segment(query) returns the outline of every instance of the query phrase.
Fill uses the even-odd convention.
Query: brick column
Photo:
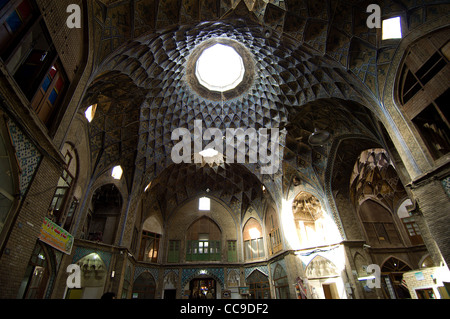
[[[442,181],[436,178],[429,178],[411,186],[411,190],[418,203],[418,209],[422,214],[427,224],[432,238],[424,238],[425,241],[428,241],[427,246],[435,263],[439,262],[443,258],[448,266],[450,262],[450,198],[445,189]],[[436,243],[439,250],[433,248]],[[429,242],[434,240],[434,242]]]

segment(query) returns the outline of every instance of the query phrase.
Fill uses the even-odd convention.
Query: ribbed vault
[[[200,120],[204,128],[216,127],[223,132],[228,128],[279,128],[282,136],[280,142],[284,160],[279,173],[269,177],[258,174],[259,164],[244,164],[245,168],[271,190],[276,198],[292,188],[293,180],[304,182],[314,188],[323,188],[327,178],[325,170],[329,165],[330,148],[343,135],[363,137],[378,142],[373,114],[380,115],[379,105],[383,95],[384,85],[395,47],[381,47],[377,37],[377,30],[366,28],[367,5],[378,2],[382,8],[382,15],[402,14],[407,16],[412,28],[447,12],[442,1],[391,1],[235,0],[169,1],[147,0],[95,0],[90,3],[91,14],[89,22],[93,33],[94,80],[89,86],[81,110],[93,103],[98,103],[98,116],[89,128],[94,175],[98,175],[117,164],[123,165],[129,188],[138,196],[147,184],[162,176],[167,177],[167,169],[174,170],[170,154],[175,142],[171,140],[171,133],[178,128],[186,128],[193,134],[194,120]],[[237,41],[251,53],[255,69],[254,82],[246,92],[231,98],[224,94],[223,100],[211,100],[197,94],[186,81],[186,69],[191,55],[198,46],[208,40],[216,37]],[[316,129],[326,129],[333,138],[325,145],[313,147],[306,142],[307,138]],[[191,170],[202,170],[202,174],[213,174],[213,168],[188,165]],[[354,150],[349,146],[350,155],[338,155],[344,158],[350,157],[356,160]],[[335,167],[333,181],[341,180]],[[337,160],[336,166],[345,165]]]

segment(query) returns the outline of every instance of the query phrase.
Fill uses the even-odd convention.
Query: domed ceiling
[[[289,188],[291,178],[296,176],[312,185],[323,185],[325,167],[332,139],[325,145],[314,148],[305,140],[316,129],[327,129],[334,137],[340,134],[359,134],[377,140],[371,112],[365,106],[378,105],[382,95],[383,81],[395,47],[380,48],[377,41],[377,31],[366,27],[367,5],[378,1],[329,1],[197,0],[137,0],[131,1],[95,0],[90,7],[96,77],[87,90],[82,109],[94,103],[98,104],[96,115],[89,128],[94,176],[118,164],[122,165],[129,187],[137,188],[139,195],[150,181],[165,183],[164,189],[175,189],[180,182],[187,186],[191,181],[186,172],[194,171],[211,176],[213,185],[227,185],[227,181],[245,191],[247,181],[235,181],[243,176],[240,171],[245,170],[254,175],[273,193],[282,192],[283,185]],[[285,160],[279,172],[270,177],[261,175],[259,171],[260,163],[244,164],[241,169],[224,165],[214,168],[183,164],[176,168],[170,155],[176,141],[172,141],[171,134],[177,128],[185,128],[193,132],[194,120],[201,120],[203,128],[214,127],[224,131],[229,128],[280,128],[280,142]],[[214,37],[237,41],[249,51],[253,60],[255,76],[247,91],[217,100],[199,94],[188,84],[186,71],[191,55],[199,45]],[[383,1],[383,14],[406,12],[407,8],[415,7],[411,16],[424,22],[427,18],[417,13],[433,7],[435,16],[445,12],[444,6],[407,1]],[[230,174],[219,173],[218,170],[231,170]],[[158,196],[170,197],[170,192]],[[227,190],[232,193],[236,190],[232,187]],[[201,181],[195,185],[209,184]]]

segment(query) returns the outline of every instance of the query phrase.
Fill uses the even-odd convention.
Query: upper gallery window
[[[233,89],[240,84],[244,77],[245,69],[241,56],[237,53],[235,49],[227,45],[217,43],[203,51],[197,61],[195,73],[200,84],[213,91],[224,92]]]
[[[199,210],[204,211],[209,211],[211,206],[210,203],[210,198],[206,197],[201,197],[199,200]]]
[[[398,83],[398,98],[403,112],[412,123],[414,129],[423,140],[434,160],[439,159],[450,153],[450,117],[448,109],[448,102],[450,95],[450,86],[448,80],[450,73],[450,38],[447,28],[425,37],[411,45],[405,56]]]
[[[123,172],[123,170],[121,166],[119,165],[117,166],[115,166],[112,171],[111,175],[114,179],[119,180],[121,179]]]

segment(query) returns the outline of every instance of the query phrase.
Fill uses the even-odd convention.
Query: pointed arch
[[[283,266],[279,263],[277,263],[273,272],[272,279],[273,281],[277,299],[290,299],[289,284],[288,277],[286,272]]]
[[[363,277],[366,273],[364,269],[364,267],[368,265],[367,259],[360,253],[358,252],[357,251],[354,255],[353,259],[355,266],[357,272],[359,276]]]
[[[183,274],[183,278],[182,280],[181,287],[184,287],[188,282],[197,277],[211,277],[215,279],[220,285],[223,290],[224,286],[223,269],[213,268],[209,268],[205,269],[186,269],[182,271],[185,272],[191,271],[189,275],[187,275]]]
[[[309,279],[317,278],[332,277],[339,276],[339,271],[335,264],[328,259],[320,255],[317,255],[309,262],[307,266],[305,271],[306,275]]]
[[[399,258],[394,256],[391,256],[386,258],[382,264],[381,268],[381,272],[383,273],[398,272],[404,272],[409,271],[413,269],[408,263]]]
[[[154,299],[155,297],[156,283],[155,279],[152,274],[148,271],[144,271],[135,279],[133,283],[132,296],[133,299]]]
[[[261,272],[260,270],[256,269],[251,272],[251,273],[246,279],[247,284],[249,287],[250,299],[270,299],[271,297],[269,279],[269,277]]]
[[[264,244],[263,237],[263,230],[260,223],[256,218],[250,217],[245,224],[243,228],[243,234],[242,234],[244,245],[244,252],[245,260],[252,260],[261,258],[265,256]]]

